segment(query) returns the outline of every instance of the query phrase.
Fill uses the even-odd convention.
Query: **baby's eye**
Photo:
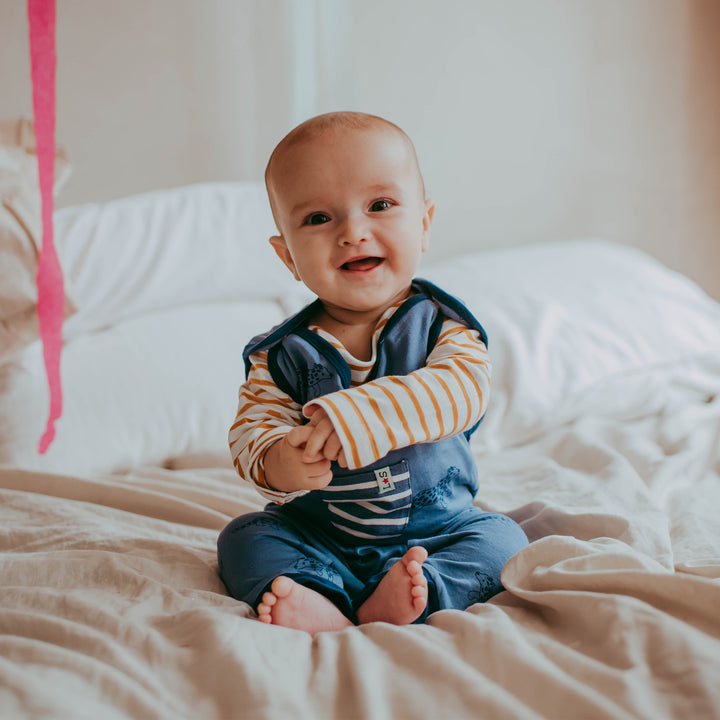
[[[392,203],[388,200],[382,199],[383,200],[378,200],[373,203],[370,208],[371,212],[381,212],[388,209],[392,207]]]
[[[308,225],[318,225],[326,223],[330,221],[329,217],[323,213],[313,213],[304,220],[303,224]]]

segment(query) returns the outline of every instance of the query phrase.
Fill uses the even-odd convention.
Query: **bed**
[[[594,238],[471,253],[422,266],[422,274],[464,299],[488,330],[494,367],[491,409],[472,442],[480,474],[479,506],[507,513],[522,525],[531,542],[503,570],[504,593],[464,611],[439,611],[423,625],[398,627],[378,623],[315,636],[258,622],[252,608],[229,597],[217,573],[216,538],[230,518],[261,508],[261,498],[234,474],[225,442],[243,375],[241,354],[245,341],[300,307],[309,298],[272,254],[266,239],[274,230],[261,183],[218,183],[164,190],[106,203],[65,208],[55,213],[56,242],[66,279],[65,341],[62,359],[64,406],[54,442],[43,456],[36,452],[47,414],[48,395],[34,315],[32,183],[10,187],[6,172],[3,199],[0,394],[0,718],[198,719],[253,718],[720,718],[720,307],[690,281],[639,251]]]

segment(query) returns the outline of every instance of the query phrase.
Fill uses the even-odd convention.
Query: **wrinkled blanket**
[[[231,517],[261,507],[261,499],[226,469],[139,469],[126,474],[82,478],[0,469],[0,718],[203,718],[366,718],[715,718],[720,715],[720,399],[711,397],[630,421],[581,417],[523,446],[476,454],[482,486],[476,502],[485,508],[506,512],[522,524],[532,543],[509,562],[502,577],[507,591],[468,610],[437,612],[422,626],[396,627],[378,623],[316,636],[259,623],[248,606],[228,597],[217,574],[215,544],[218,532]]]

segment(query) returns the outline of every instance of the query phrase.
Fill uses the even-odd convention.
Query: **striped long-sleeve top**
[[[351,388],[330,393],[307,403],[323,407],[339,437],[350,469],[361,468],[382,458],[390,451],[414,444],[440,440],[471,429],[485,413],[489,393],[491,365],[486,348],[478,332],[448,318],[444,321],[439,337],[424,366],[408,375],[381,377],[366,383],[367,377],[375,362],[377,340],[383,328],[400,303],[384,313],[373,334],[371,358],[367,361],[357,360],[330,334],[315,325],[310,328],[336,347],[351,368]],[[251,366],[246,381],[240,388],[238,413],[228,435],[234,465],[241,477],[254,484],[265,499],[281,504],[292,500],[308,491],[282,492],[271,489],[264,478],[263,458],[269,447],[302,421],[304,408],[277,387],[269,373],[266,350],[250,355]]]

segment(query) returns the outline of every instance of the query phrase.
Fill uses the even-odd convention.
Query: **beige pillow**
[[[38,254],[42,241],[40,199],[35,138],[32,121],[25,119],[0,121],[0,362],[4,361],[38,337],[36,276]],[[55,162],[54,194],[56,195],[70,174],[70,165],[63,150],[58,149]],[[75,312],[73,305],[66,297],[65,318]]]

